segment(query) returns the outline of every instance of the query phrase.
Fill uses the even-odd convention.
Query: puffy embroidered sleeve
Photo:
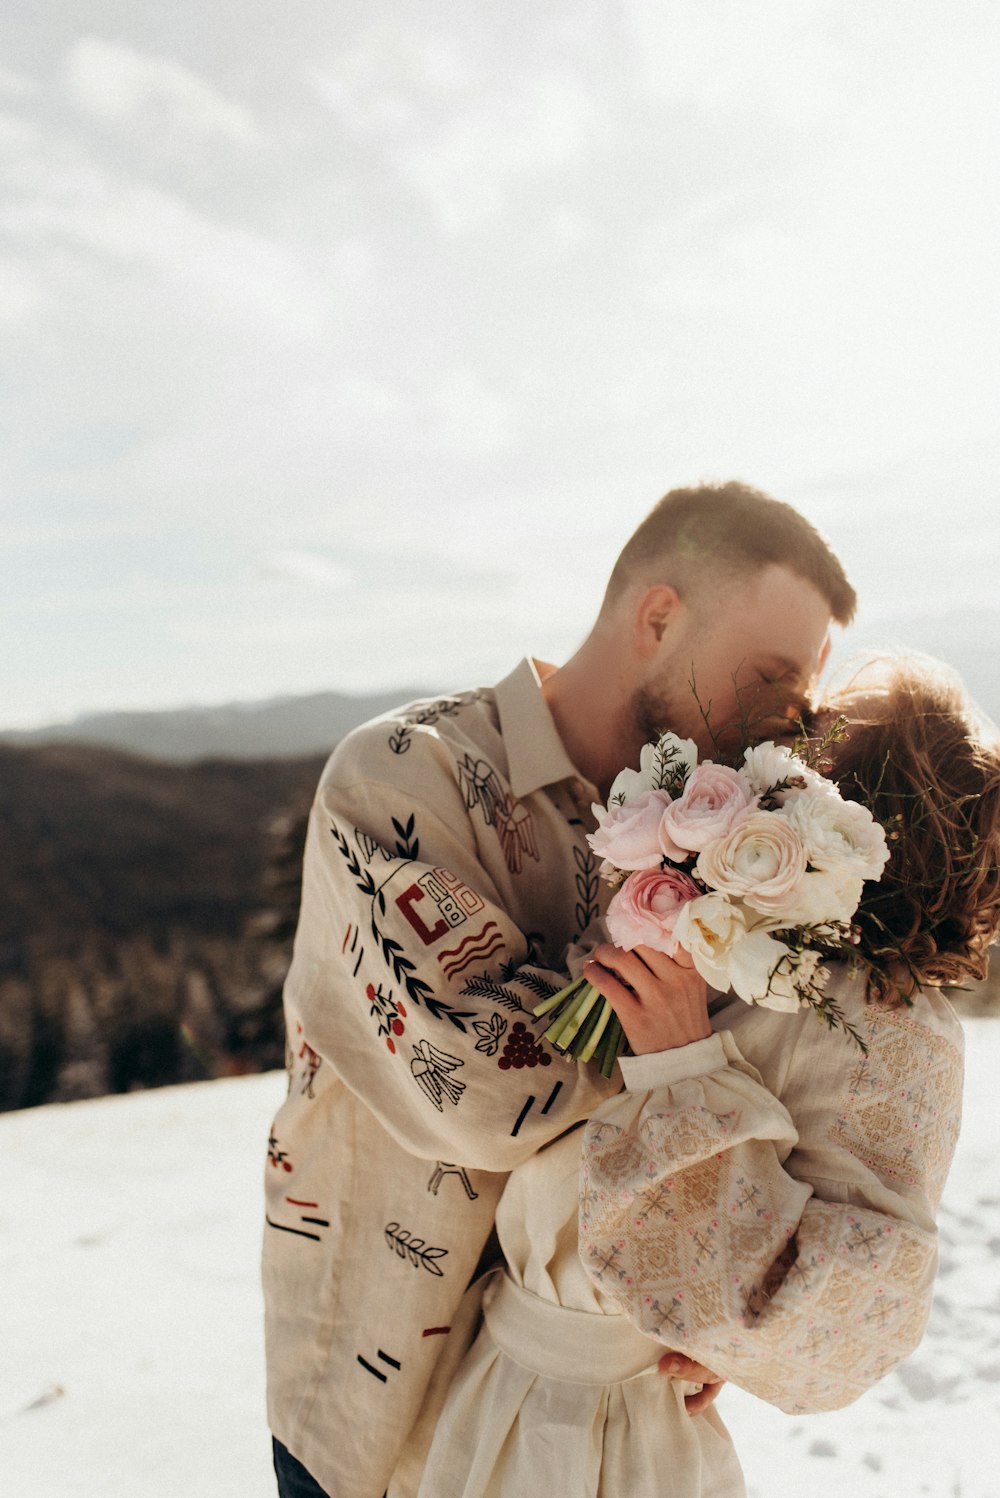
[[[529,932],[510,914],[510,893],[499,886],[518,850],[512,839],[529,837],[531,826],[502,825],[506,846],[497,837],[505,805],[490,806],[494,822],[471,818],[466,791],[449,752],[429,735],[414,735],[407,752],[385,767],[387,729],[368,729],[346,741],[326,772],[313,807],[306,844],[301,913],[285,996],[292,1045],[301,1045],[349,1085],[402,1147],[418,1156],[496,1172],[508,1171],[616,1090],[592,1069],[566,1062],[540,1039],[547,1022],[533,1018],[531,1010],[568,981],[567,974],[538,964]],[[566,843],[548,860],[552,879],[572,880],[572,832],[565,828]],[[477,795],[503,795],[497,778],[475,789]],[[491,871],[482,851],[485,840],[499,867]]]
[[[848,1069],[838,1058],[835,1039],[819,1032],[837,1080],[830,1094],[817,1071],[809,1106],[798,1119],[766,1088],[727,1032],[661,1056],[641,1056],[623,1066],[629,1091],[599,1108],[584,1131],[579,1248],[588,1272],[645,1333],[713,1368],[720,1376],[791,1413],[835,1409],[853,1401],[916,1348],[929,1314],[937,1251],[932,1219],[914,1185],[935,1200],[940,1180],[920,1182],[922,1146],[939,1174],[942,1133],[954,1146],[962,1059],[953,1046],[937,1052],[938,1077],[934,1097],[955,1115],[943,1120],[925,1096],[925,1116],[908,1114],[901,1134],[899,1039],[884,1027],[870,1036],[865,1097],[881,1101],[861,1116],[852,1108]],[[824,1150],[812,1155],[798,1130],[824,1129]],[[822,1162],[825,1178],[804,1176],[809,1159]],[[918,1072],[922,1055],[910,1050],[911,1071]]]

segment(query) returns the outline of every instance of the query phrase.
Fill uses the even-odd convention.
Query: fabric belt
[[[499,1273],[485,1291],[483,1309],[488,1330],[499,1349],[514,1362],[538,1374],[564,1382],[592,1385],[603,1385],[623,1382],[655,1368],[667,1348],[641,1334],[625,1316],[583,1312],[558,1306],[519,1287],[505,1274]]]

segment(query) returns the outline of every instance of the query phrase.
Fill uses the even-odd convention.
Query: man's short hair
[[[790,505],[739,481],[674,488],[654,506],[624,547],[611,573],[604,606],[613,605],[632,582],[661,580],[672,583],[681,595],[713,576],[749,576],[769,565],[781,565],[813,585],[829,603],[832,617],[843,626],[851,621],[856,607],[856,593],[825,537]]]

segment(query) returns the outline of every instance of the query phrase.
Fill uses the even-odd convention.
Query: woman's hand
[[[677,1048],[712,1035],[708,1014],[708,987],[694,968],[688,953],[679,947],[674,959],[641,945],[629,952],[603,943],[583,969],[583,976],[607,998],[618,1017],[633,1052],[637,1055]]]
[[[685,1396],[685,1405],[689,1415],[700,1414],[714,1402],[725,1382],[703,1365],[682,1354],[671,1352],[664,1355],[659,1361],[658,1370],[666,1376],[703,1385],[698,1392]]]

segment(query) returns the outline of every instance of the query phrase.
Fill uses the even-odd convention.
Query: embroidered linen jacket
[[[341,743],[323,773],[311,815],[305,854],[301,912],[285,994],[290,1090],[270,1132],[263,1265],[270,1428],[331,1494],[383,1498],[492,1227],[496,1204],[508,1172],[621,1086],[541,1045],[533,1007],[568,981],[564,952],[601,914],[597,860],[584,840],[596,791],[581,781],[558,736],[532,662],[526,661],[496,687],[411,705],[360,728]]]
[[[961,1114],[963,1035],[954,1011],[938,991],[917,992],[909,1009],[865,1003],[861,978],[851,978],[840,964],[829,986],[848,1018],[866,1038],[867,1056],[808,1012],[781,1015],[723,996],[714,1008],[713,1037],[676,1050],[621,1060],[627,1092],[599,1107],[585,1127],[581,1172],[580,1246],[583,1262],[597,1287],[620,1305],[640,1329],[709,1366],[718,1374],[790,1413],[846,1406],[916,1348],[930,1312],[937,1253],[934,1217],[957,1139]]]

